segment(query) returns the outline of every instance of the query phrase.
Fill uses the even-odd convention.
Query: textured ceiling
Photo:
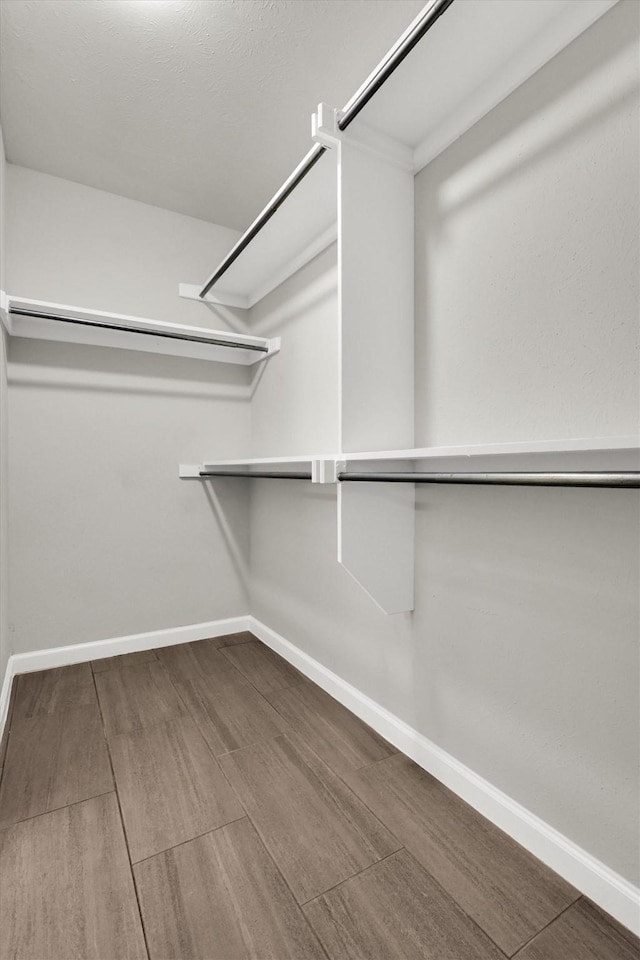
[[[51,174],[235,228],[245,228],[310,146],[310,114],[320,100],[341,107],[423,6],[425,0],[2,0],[0,117],[9,161]]]

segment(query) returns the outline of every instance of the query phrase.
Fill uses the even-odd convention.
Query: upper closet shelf
[[[428,471],[438,472],[464,470],[480,472],[487,470],[541,471],[550,470],[572,471],[625,470],[637,471],[640,467],[640,439],[636,436],[578,438],[557,440],[432,447],[381,451],[227,460],[207,460],[200,464],[181,464],[179,474],[182,479],[199,479],[210,470],[251,476],[252,472],[306,472],[316,482],[335,482],[337,473],[354,468],[361,469],[396,470],[401,463],[403,470]]]
[[[331,149],[342,137],[415,172],[419,171],[619,1],[615,0],[431,0],[345,106],[337,112],[334,142],[316,129],[316,143],[204,285],[180,284],[180,296],[191,298],[208,302],[249,309],[337,238],[338,192],[337,150]]]
[[[4,324],[11,336],[103,346],[241,365],[255,364],[277,353],[280,348],[280,338],[269,339],[177,323],[170,323],[34,300],[0,294],[0,310]]]
[[[366,106],[352,126],[356,136],[361,122],[412,150],[414,169],[416,173],[490,111],[610,9],[618,0],[473,0],[469,2],[453,2]]]
[[[335,152],[325,151],[293,191],[227,270],[222,278],[206,296],[204,301],[249,309],[337,239],[337,177]],[[179,284],[179,296],[197,300],[202,285]]]

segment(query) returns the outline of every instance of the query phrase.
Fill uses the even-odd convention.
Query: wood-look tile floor
[[[29,960],[505,960],[639,960],[640,942],[255,638],[246,633],[21,676],[14,684],[8,727],[0,749],[0,959]]]

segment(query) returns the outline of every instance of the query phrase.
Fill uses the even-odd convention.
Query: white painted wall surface
[[[638,295],[639,291],[638,208],[638,27],[640,4],[624,0],[416,177],[416,297],[419,322],[416,331],[416,446],[638,433],[640,423]]]
[[[105,348],[12,339],[9,354],[10,431],[11,652],[96,640],[240,615],[247,612],[248,494],[239,484],[217,489],[233,529],[232,537],[220,524],[214,502],[202,485],[178,480],[178,463],[201,459],[204,449],[223,458],[241,455],[249,443],[249,380],[246,368]],[[7,285],[12,294],[165,320],[207,324],[209,308],[177,298],[178,282],[199,279],[226,250],[236,235],[232,231],[34,172],[8,166]],[[210,323],[222,326],[228,311]]]
[[[9,653],[8,577],[8,563],[9,559],[8,544],[8,395],[6,361],[6,331],[0,322],[0,688],[3,681]],[[5,228],[6,210],[5,191],[6,165],[2,131],[0,126],[0,289],[3,289],[5,273]]]
[[[409,724],[628,880],[638,884],[638,577],[638,497],[636,491],[491,488],[420,489],[416,514],[416,612],[385,618],[337,563],[335,491],[295,483],[254,481],[252,496],[252,614]],[[416,319],[417,443],[460,443],[629,433],[637,423],[636,285],[638,196],[635,164],[637,92],[630,89],[635,76],[636,5],[623,3],[456,143],[417,178],[417,315]],[[257,396],[261,449],[283,452],[278,423],[283,407],[296,401],[292,383],[278,394]],[[327,302],[325,323],[331,328],[333,306]],[[284,286],[278,300],[287,309]]]

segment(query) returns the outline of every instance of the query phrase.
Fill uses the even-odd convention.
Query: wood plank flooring
[[[256,639],[244,633],[20,676],[14,684],[8,731],[0,761],[0,957],[41,960],[369,960],[638,960],[640,942]]]

